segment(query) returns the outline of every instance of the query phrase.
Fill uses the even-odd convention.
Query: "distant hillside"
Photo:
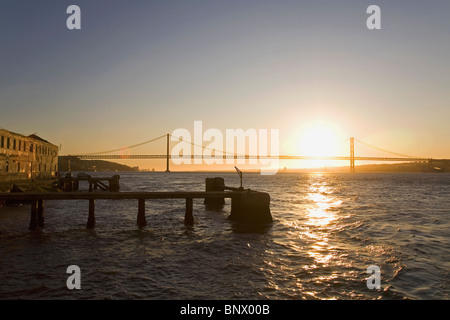
[[[402,172],[435,172],[439,173],[446,172],[450,172],[450,161],[436,161],[432,164],[424,163],[404,163],[382,164],[373,164],[357,165],[355,169],[356,173],[370,173],[383,172],[387,173]],[[349,172],[349,166],[342,166],[340,167],[328,167],[324,168],[302,169],[290,169],[284,171],[287,172],[292,171],[307,172],[312,172],[316,171],[337,173],[344,172]],[[283,172],[281,169],[280,172]]]
[[[71,158],[70,161],[70,171],[111,171],[113,172],[118,171],[138,171],[138,167],[132,167],[113,162],[101,160],[82,160]],[[58,162],[59,172],[69,171],[69,158],[64,156],[58,156]]]
[[[440,162],[435,164],[419,163],[409,163],[387,164],[379,164],[365,165],[357,166],[356,169],[357,172],[449,172],[450,167],[448,163]]]

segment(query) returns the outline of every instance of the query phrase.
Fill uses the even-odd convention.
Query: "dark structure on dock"
[[[79,191],[79,186],[81,181],[87,181],[89,185],[89,192],[93,192],[94,190],[109,191],[114,192],[120,189],[119,183],[120,175],[115,175],[111,177],[94,177],[86,174],[75,177],[70,173],[66,173],[65,177],[58,180],[57,185],[58,188],[65,192]]]
[[[241,179],[241,186],[238,188],[225,186],[224,179],[220,177],[213,178],[206,178],[205,184],[206,192],[223,192],[227,190],[233,191],[233,195],[231,207],[231,213],[229,217],[230,220],[246,223],[269,223],[273,222],[270,210],[270,197],[268,193],[258,192],[243,188]],[[205,198],[204,203],[210,208],[217,208],[222,206],[226,203],[224,198]]]
[[[138,201],[137,225],[140,227],[147,225],[145,213],[145,201],[151,199],[185,199],[186,206],[184,223],[187,225],[194,225],[193,206],[193,199],[199,198],[204,199],[207,205],[220,206],[224,204],[224,198],[231,198],[231,212],[229,219],[240,223],[256,225],[263,225],[272,223],[272,217],[270,211],[270,198],[269,194],[241,188],[233,188],[224,186],[222,178],[213,178],[214,180],[207,180],[206,185],[207,191],[142,192],[67,192],[35,193],[0,193],[0,200],[11,200],[27,202],[31,203],[31,211],[29,228],[33,230],[44,227],[44,201],[49,200],[88,200],[89,204],[87,226],[87,228],[94,228],[96,223],[95,214],[95,201],[105,199],[119,200],[130,199],[134,199]]]

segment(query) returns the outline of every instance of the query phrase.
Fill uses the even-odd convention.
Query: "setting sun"
[[[321,122],[315,122],[304,128],[300,135],[298,148],[300,155],[305,156],[318,157],[335,156],[339,154],[339,133],[332,125]],[[318,159],[316,160],[309,160],[304,163],[307,167],[314,167],[333,166],[333,160],[322,160]]]

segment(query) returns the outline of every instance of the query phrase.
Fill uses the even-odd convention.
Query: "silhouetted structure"
[[[350,142],[349,154],[338,156],[284,155],[263,155],[241,154],[219,150],[214,150],[214,155],[211,151],[206,154],[203,152],[207,147],[194,144],[193,142],[176,139],[170,141],[171,134],[166,134],[161,136],[132,146],[111,150],[87,154],[81,154],[68,156],[68,158],[84,160],[102,160],[151,159],[165,159],[166,163],[166,172],[170,172],[169,168],[171,157],[170,151],[174,146],[174,144],[185,143],[188,148],[192,147],[199,153],[186,154],[181,156],[177,154],[177,158],[194,160],[203,159],[217,159],[221,158],[225,162],[230,159],[237,160],[242,159],[246,161],[253,160],[269,159],[290,160],[326,160],[349,161],[350,172],[354,172],[356,168],[356,161],[393,162],[426,162],[427,164],[436,163],[447,163],[450,159],[432,159],[428,157],[420,157],[405,155],[386,150],[373,146],[353,137],[346,140]],[[364,147],[382,154],[378,155],[369,155],[365,152],[362,153],[360,147]],[[364,155],[356,155],[357,150]],[[354,146],[358,142],[358,149]]]
[[[228,191],[188,192],[184,191],[166,192],[60,192],[38,193],[0,193],[0,200],[29,201],[31,204],[31,211],[29,228],[32,230],[44,227],[44,201],[49,200],[88,200],[89,204],[88,209],[88,218],[86,228],[94,228],[96,223],[95,212],[95,201],[104,199],[117,200],[133,199],[138,200],[138,206],[137,223],[141,228],[147,224],[145,216],[145,201],[149,199],[185,199],[186,205],[184,223],[187,225],[194,225],[193,204],[193,199],[199,198],[204,199],[218,199],[231,198],[231,213],[229,217],[231,220],[246,224],[255,225],[265,225],[272,222],[272,217],[270,211],[270,196],[266,193],[259,192],[248,190]],[[229,189],[241,189],[239,188],[233,188],[225,187]]]

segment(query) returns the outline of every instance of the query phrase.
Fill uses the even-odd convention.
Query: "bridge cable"
[[[355,140],[364,145],[371,148],[384,152],[389,154],[396,155],[401,157],[410,158],[421,158],[419,157],[407,155],[402,154],[386,150],[372,145],[362,141],[356,138],[355,139]]]
[[[143,145],[157,140],[163,138],[167,136],[165,135],[159,137],[140,143],[136,144],[131,146],[123,147],[116,149],[100,152],[88,153],[84,155],[96,155],[100,154],[111,153],[115,152],[122,151],[125,149],[129,149]]]

